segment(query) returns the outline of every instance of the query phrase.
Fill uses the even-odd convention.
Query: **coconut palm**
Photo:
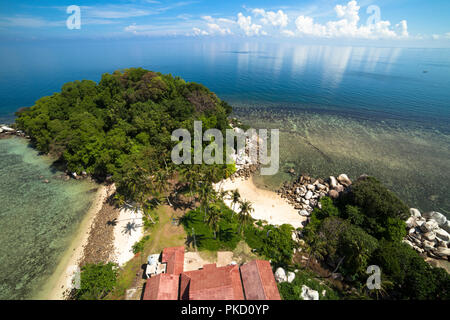
[[[254,211],[254,210],[250,201],[245,200],[240,202],[240,208],[239,215],[238,219],[240,224],[239,227],[240,234],[243,230],[242,226],[246,226],[252,219],[250,215],[250,213]]]
[[[166,193],[166,198],[169,205],[172,206],[171,201],[170,203],[169,197],[167,193],[168,188],[168,182],[169,176],[167,172],[167,171],[160,170],[156,172],[156,173],[153,180],[155,185],[156,190],[161,194],[162,194]]]
[[[216,203],[211,206],[209,211],[208,212],[208,217],[207,221],[208,225],[212,227],[214,234],[214,239],[216,239],[219,223],[221,216],[221,214],[219,206]]]
[[[231,192],[232,209],[233,211],[232,215],[234,215],[234,209],[235,205],[241,201],[241,197],[239,192],[238,189],[236,189]]]

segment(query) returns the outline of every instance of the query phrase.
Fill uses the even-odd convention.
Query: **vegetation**
[[[176,178],[185,181],[191,191],[201,189],[202,200],[207,202],[210,192],[204,189],[223,178],[228,177],[236,168],[231,165],[174,165],[171,160],[171,152],[176,142],[171,141],[171,134],[175,129],[182,128],[188,129],[193,137],[193,120],[202,120],[203,131],[213,128],[223,131],[230,127],[227,118],[231,111],[231,107],[202,85],[195,83],[187,83],[182,78],[145,70],[141,68],[131,68],[109,74],[103,74],[99,84],[86,80],[66,83],[58,93],[39,99],[31,108],[24,108],[17,112],[16,126],[26,132],[38,150],[56,156],[66,164],[69,171],[79,174],[85,172],[101,180],[111,177],[117,187],[119,204],[128,204],[144,211],[151,223],[156,223],[157,217],[152,216],[155,207],[166,201],[171,206],[169,180]],[[211,142],[204,142],[205,146]]]
[[[409,246],[401,242],[402,238],[406,235],[406,228],[404,220],[408,215],[408,208],[401,200],[374,178],[369,177],[354,183],[347,194],[340,197],[335,204],[330,198],[325,197],[320,200],[321,208],[316,208],[312,213],[310,222],[304,231],[305,238],[310,255],[320,261],[332,266],[337,271],[343,274],[348,282],[357,288],[375,298],[422,299],[448,299],[450,288],[450,276],[442,269],[432,267]],[[381,269],[381,281],[382,288],[373,292],[364,287],[367,279],[366,268],[370,265],[378,265]]]
[[[88,264],[82,267],[80,279],[80,289],[74,289],[73,298],[77,300],[99,300],[104,298],[108,293],[112,291],[116,283],[117,273],[117,265],[110,263],[106,264],[101,263],[97,264]]]
[[[314,290],[318,291],[320,300],[336,300],[340,299],[339,293],[332,288],[316,278],[316,276],[311,272],[305,269],[297,269],[295,273],[295,278],[291,283],[287,282],[279,283],[278,287],[282,300],[300,300],[300,296],[302,291],[302,286],[304,285]]]

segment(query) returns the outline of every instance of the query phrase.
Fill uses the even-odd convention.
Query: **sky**
[[[274,38],[286,41],[295,41],[299,39],[346,40],[363,40],[375,43],[385,41],[397,42],[432,43],[445,46],[450,45],[450,1],[446,0],[274,0],[227,0],[223,1],[211,0],[130,0],[103,1],[85,0],[29,0],[13,1],[0,0],[0,38],[4,40],[31,39],[37,40],[48,39],[82,38],[91,39],[156,37],[176,37],[257,39]]]

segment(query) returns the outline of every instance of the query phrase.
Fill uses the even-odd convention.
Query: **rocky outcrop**
[[[419,210],[411,207],[410,212],[411,216],[406,221],[406,225],[408,229],[408,234],[403,241],[422,255],[426,255],[432,258],[449,260],[450,254],[450,233],[445,229],[448,225],[448,220],[443,214],[433,211],[421,214]]]
[[[352,182],[351,181],[346,174],[341,174],[337,179],[333,176],[331,176],[327,179],[316,179],[312,178],[307,175],[301,175],[296,181],[291,184],[285,183],[278,192],[282,197],[287,199],[290,204],[294,206],[295,209],[299,210],[299,214],[303,216],[309,216],[315,207],[320,205],[319,199],[325,196],[329,196],[334,199],[338,198],[340,194],[347,191]]]
[[[319,300],[319,295],[318,291],[310,289],[310,288],[305,285],[302,285],[302,287],[301,298],[304,300]]]

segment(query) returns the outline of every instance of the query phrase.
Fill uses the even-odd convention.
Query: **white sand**
[[[234,182],[229,179],[215,185],[214,186],[217,191],[221,188],[226,191],[231,190],[238,189],[242,199],[250,201],[254,210],[250,215],[255,219],[265,220],[270,224],[275,225],[290,224],[295,228],[302,227],[302,222],[308,218],[299,215],[298,211],[284,199],[275,192],[257,188],[254,184],[252,178],[245,180],[242,178],[238,178],[234,180]],[[225,202],[228,207],[232,208],[231,200],[226,199]],[[239,204],[235,204],[234,211],[239,212]]]
[[[44,286],[38,299],[61,300],[64,298],[64,293],[67,289],[72,288],[72,281],[78,269],[78,266],[83,256],[84,247],[87,243],[90,231],[97,213],[100,211],[105,201],[115,190],[114,186],[108,187],[101,185],[98,190],[94,200],[89,210],[81,223],[76,236],[72,243],[62,258],[54,274],[48,282]]]
[[[111,260],[122,266],[134,257],[132,246],[143,237],[143,215],[141,210],[136,211],[128,207],[123,207],[120,211],[117,224],[114,227],[114,252]]]

